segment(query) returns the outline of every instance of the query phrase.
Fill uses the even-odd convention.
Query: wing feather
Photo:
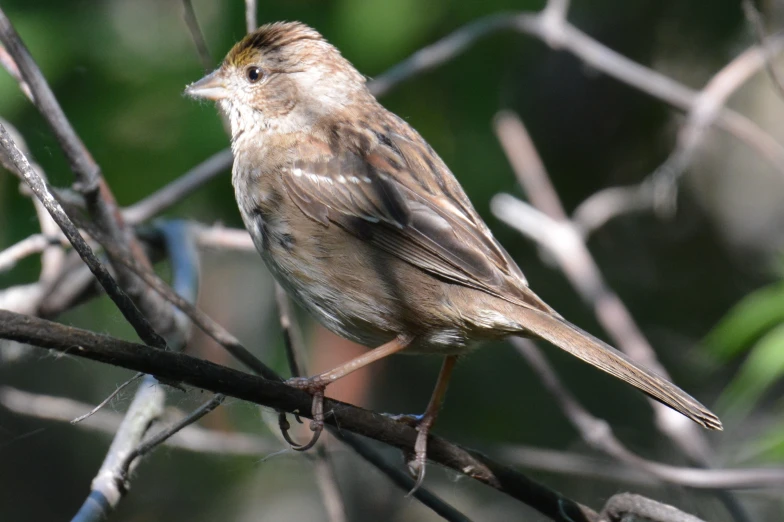
[[[370,240],[381,249],[439,278],[481,290],[506,300],[548,311],[552,310],[529,290],[523,274],[506,252],[497,242],[476,213],[457,182],[439,159],[420,138],[420,143],[392,134],[365,151],[319,143],[298,154],[291,167],[283,171],[284,185],[298,207],[309,217],[327,226],[333,223],[364,239]]]

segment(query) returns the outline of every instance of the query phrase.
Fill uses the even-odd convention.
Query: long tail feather
[[[648,395],[675,410],[708,429],[723,430],[722,424],[718,417],[684,391],[668,381],[632,361],[624,354],[579,328],[558,317],[542,311],[521,307],[520,321],[527,331],[546,340],[582,360],[634,386]]]

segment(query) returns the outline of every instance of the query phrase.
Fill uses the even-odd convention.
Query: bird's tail
[[[576,326],[555,315],[525,307],[519,307],[521,315],[518,319],[528,332],[546,340],[582,360],[634,386],[651,397],[675,410],[708,429],[723,430],[722,424],[718,417],[692,397],[672,383],[630,360],[627,356]]]

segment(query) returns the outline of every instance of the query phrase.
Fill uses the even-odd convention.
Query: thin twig
[[[275,298],[278,309],[279,320],[283,335],[286,354],[289,369],[292,377],[300,377],[307,374],[306,367],[304,361],[304,347],[299,329],[293,320],[289,298],[284,289],[276,281],[275,286]]]
[[[139,265],[132,259],[115,250],[112,246],[108,246],[107,253],[113,259],[133,272],[153,290],[188,316],[189,319],[239,361],[258,374],[268,379],[281,380],[279,376],[262,362],[246,348],[242,344],[238,339],[205,313],[181,296],[153,272]],[[89,229],[89,225],[85,223],[85,228],[92,234],[100,234],[99,232]]]
[[[629,520],[644,519],[653,522],[706,522],[699,518],[684,512],[672,506],[660,503],[641,496],[627,493],[612,496],[607,502],[601,514],[611,522],[623,522]]]
[[[245,10],[246,32],[250,33],[256,30],[258,26],[257,17],[257,0],[245,0]]]
[[[594,232],[602,227],[611,220],[619,216],[637,212],[649,211],[654,209],[654,188],[650,180],[646,180],[636,185],[606,188],[595,192],[578,205],[572,213],[571,220],[583,239],[587,240]]]
[[[289,369],[292,377],[299,377],[308,374],[304,358],[304,344],[297,324],[292,315],[290,301],[283,288],[276,281],[275,286],[275,297],[278,308],[279,319],[283,335]],[[330,522],[344,522],[346,518],[345,509],[338,484],[333,462],[327,454],[323,444],[315,449],[314,464],[316,481]],[[302,450],[314,444],[318,439],[320,431],[316,431],[312,436],[311,441],[303,446],[293,443],[288,434],[289,425],[284,412],[279,412],[279,427],[284,438],[296,450]]]
[[[205,71],[208,72],[212,69],[214,62],[211,56],[203,33],[199,25],[191,0],[183,0],[184,16],[184,20],[196,47],[198,56]]]
[[[345,522],[347,519],[344,504],[336,476],[333,462],[326,450],[323,443],[314,449],[315,454],[313,459],[315,479],[325,508],[326,517],[329,522]]]
[[[40,233],[34,234],[20,241],[0,252],[0,272],[4,272],[12,269],[18,262],[27,257],[36,254],[42,253],[48,246],[61,244],[59,238],[51,238]]]
[[[711,470],[672,466],[648,460],[635,454],[625,447],[615,435],[607,422],[592,415],[562,383],[538,347],[531,340],[515,338],[511,340],[519,353],[523,356],[547,389],[550,394],[554,397],[567,418],[580,434],[582,439],[592,447],[636,469],[640,469],[663,481],[689,487],[707,489],[780,488],[784,487],[784,468],[733,469]]]
[[[593,68],[648,95],[665,102],[682,111],[689,111],[696,103],[697,92],[654,70],[637,63],[598,42],[564,20],[553,23],[553,16],[544,16],[544,12],[518,12],[494,14],[484,17],[462,27],[438,41],[417,51],[367,84],[375,96],[382,96],[403,82],[441,65],[453,59],[480,39],[504,30],[513,30],[537,38],[553,48],[568,51]],[[745,143],[769,162],[780,172],[784,172],[784,147],[755,123],[746,117],[723,106],[714,121],[716,125]]]
[[[546,448],[516,445],[503,447],[496,451],[498,455],[509,462],[528,470],[534,470],[560,474],[572,477],[583,477],[587,479],[600,479],[616,484],[622,484],[627,489],[630,485],[645,486],[654,486],[662,483],[662,481],[641,470],[619,462],[615,458],[600,457],[567,451],[555,450]]]
[[[85,413],[74,418],[69,422],[72,424],[77,424],[94,415],[119,394],[125,388],[143,376],[140,372],[134,375],[134,376],[127,380],[119,386],[113,392],[97,405]]]
[[[0,124],[0,147],[23,176],[26,182],[39,200],[43,203],[47,210],[69,241],[121,312],[144,342],[158,348],[166,348],[166,341],[153,330],[151,326],[132,301],[100,262],[57,200],[53,196],[42,179],[31,167],[27,159],[17,147],[4,127]],[[0,26],[3,18],[0,17]]]
[[[196,240],[199,246],[207,248],[238,250],[257,254],[257,250],[247,230],[220,226],[206,226],[194,224]]]
[[[668,372],[659,362],[655,352],[642,333],[620,298],[605,282],[600,270],[580,235],[569,221],[546,170],[532,166],[541,163],[535,148],[531,146],[521,148],[515,145],[530,139],[521,120],[512,113],[502,113],[496,119],[496,132],[508,156],[516,158],[512,163],[518,178],[537,209],[524,209],[525,204],[509,196],[499,195],[494,198],[492,206],[495,215],[510,225],[531,237],[553,254],[559,266],[587,305],[591,307],[599,322],[617,346],[634,360],[668,379]],[[703,435],[685,418],[658,402],[648,399],[656,414],[657,426],[678,444],[688,454],[705,460],[708,449]],[[536,230],[524,225],[525,221],[519,218],[539,211],[543,214],[537,217]],[[547,200],[555,200],[548,206],[542,205],[543,194],[547,194]],[[534,158],[521,154],[522,150],[534,154]]]
[[[117,506],[125,493],[125,488],[117,481],[127,456],[141,441],[155,419],[162,415],[165,401],[165,392],[155,379],[148,375],[142,383],[122,422],[115,435],[106,457],[91,485],[91,492],[71,522],[90,522],[102,520]]]
[[[30,101],[35,102],[33,94],[25,80],[23,79],[19,70],[14,60],[8,53],[4,46],[0,44],[0,64],[11,76],[19,85],[23,93]]]
[[[233,160],[232,151],[227,148],[211,156],[170,183],[142,200],[124,209],[123,214],[128,223],[137,224],[147,220],[163,212],[184,199],[193,192],[231,167]]]
[[[32,93],[35,106],[50,126],[74,173],[78,190],[84,195],[87,209],[94,222],[118,248],[125,250],[141,264],[149,266],[149,262],[132,232],[124,222],[113,195],[101,174],[101,170],[71,125],[30,53],[4,12],[0,8],[0,39],[19,70],[20,75]],[[167,306],[157,295],[148,291],[137,279],[120,267],[117,271],[119,286],[144,312],[154,324],[155,329],[164,336],[174,333],[175,327],[171,307]]]
[[[94,487],[73,522],[91,522],[103,519],[110,511],[114,510],[122,497],[129,487],[129,477],[130,467],[136,459],[181,429],[179,425],[171,428],[172,432],[162,431],[155,437],[156,444],[148,444],[140,441],[138,437],[129,437],[123,430],[141,423],[140,419],[145,420],[148,428],[159,418],[157,411],[142,401],[135,400],[125,415],[127,419],[135,419],[135,422],[123,423],[117,433],[99,474],[100,479],[93,483],[101,488]],[[164,224],[160,227],[171,263],[173,284],[191,302],[195,302],[198,292],[198,259],[186,226],[180,222],[175,221]],[[180,350],[188,341],[189,323],[175,315],[176,332],[170,333],[169,341],[174,349]],[[155,377],[148,376],[137,392],[137,396],[147,397],[145,387],[159,386]],[[119,391],[119,389],[95,408],[89,415],[101,408]],[[160,389],[158,401],[165,401],[165,396]],[[107,242],[111,249],[115,248],[113,242]],[[137,374],[128,384],[142,374]],[[96,499],[104,499],[96,503]]]
[[[703,90],[699,92],[689,110],[685,123],[679,131],[676,148],[650,177],[655,186],[654,191],[657,206],[663,210],[672,212],[675,202],[675,194],[678,180],[690,166],[708,129],[720,116],[725,104],[731,95],[752,76],[762,69],[768,61],[768,55],[772,56],[784,50],[784,34],[767,40],[767,47],[754,46],[748,49],[731,61],[712,77]]]
[[[769,40],[762,13],[755,7],[753,0],[742,0],[742,6],[746,17],[754,31],[760,46],[765,52],[765,68],[767,73],[773,84],[775,90],[780,97],[784,100],[784,84],[773,62],[775,50],[770,49],[768,41]]]
[[[207,429],[191,424],[164,443],[168,446],[193,452],[258,457],[272,452],[276,450],[272,443],[256,435]],[[5,386],[0,388],[0,405],[18,414],[43,419],[70,423],[74,417],[82,416],[85,411],[91,409],[91,405],[68,398],[32,393]],[[101,410],[77,425],[81,428],[111,435],[116,434],[124,418],[121,414],[111,411]],[[167,408],[160,422],[175,421],[183,417],[181,412]]]
[[[372,447],[359,436],[349,432],[329,427],[330,433],[342,442],[350,447],[361,457],[385,475],[399,488],[403,491],[409,492],[414,491],[412,496],[446,520],[452,522],[471,522],[465,515],[423,486],[414,490],[415,481],[410,474],[390,462],[378,451]]]
[[[123,485],[124,490],[128,490],[128,477],[132,467],[139,459],[147,454],[184,428],[196,422],[222,404],[225,399],[223,394],[218,393],[211,399],[170,427],[162,430],[152,437],[138,444],[131,452],[126,455],[124,460],[121,465],[120,476],[125,478]]]

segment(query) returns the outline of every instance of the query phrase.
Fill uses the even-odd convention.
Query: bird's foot
[[[413,488],[406,496],[411,497],[419,488],[423,483],[425,477],[427,453],[427,441],[432,424],[433,426],[434,417],[426,415],[420,415],[418,416],[408,416],[416,419],[416,423],[415,428],[418,432],[415,442],[414,453],[408,461],[408,468],[409,472],[415,479],[415,483]]]
[[[294,442],[290,437],[288,433],[290,426],[284,415],[280,414],[279,421],[281,432],[284,438],[291,446],[295,451],[305,451],[311,448],[315,445],[324,429],[324,415],[323,411],[324,393],[326,385],[318,376],[311,378],[296,377],[286,380],[285,384],[307,392],[313,396],[311,411],[312,420],[310,424],[310,428],[313,433],[311,440],[305,444],[301,445]]]
[[[406,459],[409,472],[415,480],[414,486],[407,496],[413,495],[423,483],[425,475],[427,447],[427,439],[434,420],[426,414],[396,414],[382,413],[383,416],[411,427],[417,430],[417,437],[415,443],[414,452],[406,454]]]

